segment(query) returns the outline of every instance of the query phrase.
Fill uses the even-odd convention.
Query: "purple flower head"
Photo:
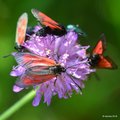
[[[33,105],[36,106],[40,103],[42,96],[44,96],[44,101],[48,106],[51,102],[51,100],[52,96],[56,95],[60,98],[65,98],[65,99],[71,96],[74,90],[78,93],[82,93],[81,91],[84,86],[83,81],[87,79],[87,76],[95,70],[91,69],[89,64],[86,52],[89,46],[82,46],[77,43],[78,38],[78,34],[76,32],[72,31],[69,30],[66,34],[60,37],[59,36],[51,35],[47,34],[46,36],[40,36],[35,34],[41,27],[37,26],[34,30],[34,34],[31,35],[30,34],[29,40],[26,41],[23,46],[29,51],[26,53],[48,58],[55,61],[57,65],[58,63],[63,69],[64,67],[65,71],[63,71],[58,74],[45,82],[39,84],[33,85],[34,89],[36,89],[36,95],[33,102]],[[18,57],[18,54],[23,54],[27,52],[21,52],[23,53],[18,52],[20,53],[13,54],[18,64],[16,67],[14,67],[11,73],[11,76],[17,76],[20,80],[25,75],[28,70],[27,65],[21,61]],[[22,90],[27,87],[22,87],[17,84],[13,87],[14,92],[18,92]],[[29,73],[28,76],[29,78]]]

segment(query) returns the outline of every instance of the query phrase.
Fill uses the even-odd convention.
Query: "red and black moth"
[[[16,80],[16,85],[22,88],[28,87],[31,86],[37,85],[41,83],[45,82],[55,77],[59,74],[61,74],[61,73],[66,71],[64,67],[63,67],[59,64],[57,64],[54,60],[44,57],[39,56],[31,53],[23,52],[25,53],[21,52],[17,52],[19,53],[16,53],[15,57],[17,62],[26,69],[24,74],[18,78],[17,82]]]
[[[91,66],[91,67],[95,68],[93,67],[99,68],[114,69],[118,68],[117,67],[117,66],[108,56],[104,56],[104,52],[106,49],[106,40],[104,34],[102,34],[101,38],[97,43],[92,51],[92,52],[88,58],[89,58],[89,63]]]
[[[64,26],[60,24],[53,20],[49,17],[43,13],[39,11],[36,9],[32,9],[31,11],[34,17],[37,18],[37,19],[44,27],[37,32],[36,34],[42,36],[46,36],[47,34],[61,36],[65,35],[67,32]]]

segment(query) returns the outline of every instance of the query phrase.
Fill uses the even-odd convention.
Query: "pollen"
[[[46,50],[46,55],[50,55],[51,54],[51,50],[46,48],[45,52]]]

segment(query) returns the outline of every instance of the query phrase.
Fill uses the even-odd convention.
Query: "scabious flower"
[[[45,57],[47,57],[55,61],[63,67],[64,67],[66,71],[61,73],[54,78],[42,83],[32,87],[35,89],[36,89],[36,95],[33,101],[33,105],[35,106],[39,105],[42,96],[44,96],[44,101],[48,106],[51,102],[52,96],[57,95],[58,95],[59,98],[65,98],[71,97],[72,94],[74,90],[75,91],[78,93],[82,93],[82,88],[84,88],[84,84],[83,81],[86,80],[89,74],[94,71],[94,70],[90,68],[90,65],[89,65],[87,56],[86,51],[89,47],[90,46],[82,46],[76,42],[78,42],[78,34],[72,30],[67,31],[67,34],[60,37],[58,36],[52,35],[40,36],[36,34],[35,33],[41,28],[40,26],[36,26],[33,31],[34,31],[34,34],[30,35],[28,34],[29,37],[27,41],[23,45],[30,53]],[[18,65],[12,69],[11,76],[16,76],[20,78],[25,72],[26,68],[25,68],[18,63]],[[18,86],[14,85],[13,90],[14,92],[18,92],[24,89],[25,88],[21,88]],[[16,55],[17,54],[13,53],[13,56],[16,57]]]

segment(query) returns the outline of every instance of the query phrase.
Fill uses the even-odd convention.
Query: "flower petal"
[[[25,88],[21,88],[15,85],[13,87],[13,91],[15,92],[19,92],[23,90]]]
[[[42,95],[39,90],[37,90],[36,95],[32,103],[34,107],[35,106],[38,106],[41,100],[42,96]]]

